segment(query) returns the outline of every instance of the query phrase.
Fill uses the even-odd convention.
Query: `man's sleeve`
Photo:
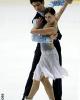
[[[62,36],[62,33],[61,35],[59,28],[58,30],[58,34],[57,39],[61,40]]]
[[[40,17],[40,16],[37,12],[35,16],[32,20],[32,24],[34,20],[35,19],[36,19]]]

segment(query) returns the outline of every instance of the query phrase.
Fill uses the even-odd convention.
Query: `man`
[[[31,70],[26,84],[25,89],[22,100],[24,100],[25,96],[28,96],[29,93],[32,85],[33,79],[33,74],[37,64],[38,64],[41,54],[40,47],[40,43],[38,43],[36,48],[34,57],[32,65],[32,69]],[[35,16],[36,17],[34,17],[32,22],[34,23],[35,19],[37,23],[40,22],[38,23],[42,22],[43,23],[43,27],[46,23],[44,16],[44,8],[45,10],[44,4],[44,0],[30,0],[31,5],[32,5],[37,12]],[[53,81],[53,86],[54,92],[55,100],[61,100],[62,94],[62,83],[61,79],[55,79],[57,80]],[[58,29],[58,34],[57,38],[54,42],[54,44],[56,48],[59,55],[59,60],[61,66],[62,64],[61,49],[61,47],[59,41],[60,40],[62,36],[59,31]]]

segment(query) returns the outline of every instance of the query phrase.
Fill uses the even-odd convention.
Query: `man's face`
[[[33,2],[32,5],[36,11],[40,12],[44,11],[44,3],[38,2]]]

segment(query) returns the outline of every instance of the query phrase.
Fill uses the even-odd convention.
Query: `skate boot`
[[[31,99],[25,98],[24,100],[33,100]]]

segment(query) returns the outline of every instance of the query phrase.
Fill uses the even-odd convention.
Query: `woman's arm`
[[[57,34],[57,32],[55,28],[53,27],[48,27],[50,28],[46,28],[40,29],[32,28],[31,33],[34,34],[47,35],[53,35]]]
[[[71,0],[65,0],[64,4],[56,15],[56,20],[58,21],[65,10],[68,4],[69,4],[73,1]]]

